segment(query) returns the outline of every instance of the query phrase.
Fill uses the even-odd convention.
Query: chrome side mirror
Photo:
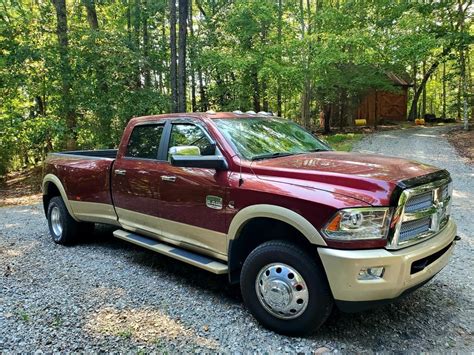
[[[170,156],[176,155],[183,156],[200,156],[201,154],[200,148],[197,146],[174,146],[169,149],[169,152]]]

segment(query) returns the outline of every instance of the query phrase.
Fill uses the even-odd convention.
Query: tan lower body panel
[[[322,261],[334,298],[341,301],[372,301],[396,298],[405,291],[429,279],[441,270],[448,262],[454,248],[454,244],[441,256],[421,271],[411,274],[411,266],[413,262],[429,256],[451,244],[456,234],[456,225],[451,221],[437,236],[411,247],[395,251],[389,251],[384,249],[366,250],[343,250],[324,248],[318,248],[318,252]],[[374,280],[358,280],[358,274],[362,268],[371,267],[382,267],[386,268],[382,278]]]
[[[226,264],[190,252],[185,250],[150,239],[131,233],[122,230],[118,230],[113,233],[115,237],[135,244],[179,260],[216,274],[224,274],[228,272],[228,269]]]
[[[214,257],[227,262],[227,235],[223,233],[161,218],[135,212],[120,208],[116,208],[120,223],[123,228],[130,231],[139,233],[154,238],[188,249]]]
[[[81,221],[110,224],[115,225],[119,225],[115,211],[112,205],[107,204],[90,202],[76,201],[69,200],[71,207],[76,218]]]
[[[144,214],[120,208],[115,208],[111,205],[99,203],[76,201],[69,200],[70,204],[77,219],[81,221],[110,224],[120,226],[129,231],[139,233],[155,239],[161,240],[168,243],[222,260],[227,262],[227,234],[219,232],[181,223]]]

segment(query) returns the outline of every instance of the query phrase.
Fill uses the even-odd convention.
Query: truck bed
[[[49,154],[46,160],[45,172],[46,176],[50,174],[57,177],[61,182],[73,213],[77,219],[87,221],[90,213],[97,215],[98,211],[93,211],[99,207],[104,211],[99,211],[103,215],[106,222],[116,219],[111,196],[111,190],[110,179],[113,166],[118,151],[114,149],[106,149],[104,150],[87,150],[67,151]]]

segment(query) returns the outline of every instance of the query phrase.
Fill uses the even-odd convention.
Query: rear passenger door
[[[119,221],[126,229],[143,233],[152,236],[160,234],[159,212],[160,206],[160,194],[159,183],[162,172],[162,166],[158,158],[158,152],[166,122],[148,123],[135,126],[130,136],[126,151],[123,155],[116,160],[112,173],[112,194]]]

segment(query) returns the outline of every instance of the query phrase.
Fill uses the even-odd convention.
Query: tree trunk
[[[278,52],[278,61],[281,66],[282,58],[282,19],[283,13],[282,4],[282,0],[278,0],[278,18],[277,29],[278,47],[279,45]],[[280,118],[282,115],[282,93],[281,80],[281,76],[282,75],[278,74],[277,83],[277,114]]]
[[[83,4],[86,8],[87,18],[90,28],[94,30],[98,30],[99,28],[95,4],[95,0],[83,0]]]
[[[59,47],[60,64],[61,74],[60,72],[62,90],[61,101],[61,113],[65,118],[67,130],[66,134],[67,136],[66,149],[75,149],[77,145],[76,137],[77,121],[77,116],[74,102],[71,91],[72,79],[72,70],[69,60],[67,12],[65,0],[51,0],[56,10],[57,24],[57,35]]]
[[[426,90],[426,86],[425,84],[422,93],[421,113],[421,117],[424,118],[426,114],[426,103],[427,95]],[[422,66],[422,74],[424,78],[426,74],[426,61],[423,61]]]
[[[309,46],[307,54],[306,53],[304,80],[303,91],[301,95],[301,117],[303,121],[305,128],[310,128],[311,124],[311,109],[312,87],[311,82],[309,76],[309,66],[310,60],[311,46]],[[301,35],[304,40],[305,34],[305,22],[304,5],[303,0],[300,0],[300,15]],[[311,15],[310,4],[309,0],[307,0],[308,24],[306,27],[307,34],[311,34],[311,28],[310,23]]]
[[[303,122],[303,124],[305,128],[309,128],[311,124],[310,104],[311,90],[311,85],[310,80],[306,78],[304,83],[303,92],[301,96],[301,118]]]
[[[466,50],[463,45],[460,50],[460,58],[461,76],[462,88],[463,110],[463,114],[464,130],[468,131],[469,129],[468,113],[467,96],[468,95],[467,91],[466,68],[466,63],[465,52],[468,47],[466,44]],[[464,12],[462,7],[463,1],[459,0],[458,2],[459,24],[460,32],[465,36],[465,18]],[[466,11],[467,13],[467,6]]]
[[[44,116],[45,114],[45,110],[43,100],[41,96],[37,95],[38,96],[35,96],[36,109],[37,115]]]
[[[178,60],[178,71],[177,75],[178,85],[178,112],[186,112],[186,69],[187,27],[188,10],[189,8],[188,0],[179,0],[179,17]]]
[[[446,109],[447,107],[446,100],[447,96],[446,89],[446,64],[444,61],[443,65],[442,82],[442,115],[443,119],[445,119],[447,115]]]
[[[469,129],[468,113],[467,96],[467,90],[466,69],[466,63],[464,50],[462,48],[460,57],[461,65],[461,74],[462,88],[463,110],[463,116],[464,130],[468,131]]]
[[[267,93],[267,84],[265,80],[263,77],[261,87],[262,87],[263,105],[263,111],[268,112],[269,110],[269,105]]]
[[[257,69],[253,66],[251,76],[252,80],[253,98],[253,108],[255,112],[257,112],[261,111],[260,100],[259,85],[258,74]]]
[[[151,88],[151,70],[149,60],[149,45],[148,22],[148,4],[147,0],[143,0],[143,16],[142,14],[143,20],[143,64],[144,88]]]
[[[325,134],[329,134],[331,131],[330,126],[331,112],[332,112],[330,104],[326,104],[324,107],[323,111],[324,119],[324,132]]]
[[[413,94],[414,96],[417,91],[418,87],[417,76],[417,64],[418,63],[414,62],[413,67]],[[412,119],[409,112],[407,119],[409,122],[410,120],[412,121],[418,116],[417,105],[413,106],[411,107],[414,108],[413,117]]]
[[[466,51],[466,58],[467,64],[466,66],[467,70],[466,75],[467,79],[468,91],[470,94],[470,99],[469,106],[471,110],[471,122],[474,122],[474,87],[472,79],[471,57],[469,50],[469,46]]]
[[[200,104],[200,109],[203,113],[204,112],[208,110],[208,105],[206,93],[206,90],[204,82],[202,68],[200,64],[198,64],[198,69],[197,67],[198,73],[199,86]]]
[[[135,0],[134,7],[134,19],[133,23],[134,37],[134,51],[139,54],[140,46],[140,34],[141,12],[141,7],[140,0]],[[136,71],[135,76],[135,80],[136,84],[135,85],[137,89],[141,88],[141,75],[140,64],[141,63],[137,62],[135,70]]]
[[[444,60],[446,56],[450,53],[453,44],[451,44],[443,50],[443,51],[426,72],[418,88],[416,89],[409,113],[408,120],[412,121],[415,119],[416,109],[420,95],[424,89],[426,84],[430,77],[437,68],[441,62],[441,60]]]
[[[127,21],[127,30],[128,44],[129,48],[133,48],[132,43],[131,24],[131,0],[128,0],[127,5],[126,15]]]
[[[170,22],[170,56],[171,54],[170,63],[170,76],[171,98],[171,112],[178,112],[178,103],[177,80],[177,64],[176,41],[176,0],[169,0]]]
[[[195,112],[197,111],[196,93],[195,62],[196,57],[195,48],[196,44],[195,41],[193,25],[193,16],[192,1],[189,1],[189,28],[191,41],[190,52],[190,60],[191,82],[191,101],[192,111]]]

